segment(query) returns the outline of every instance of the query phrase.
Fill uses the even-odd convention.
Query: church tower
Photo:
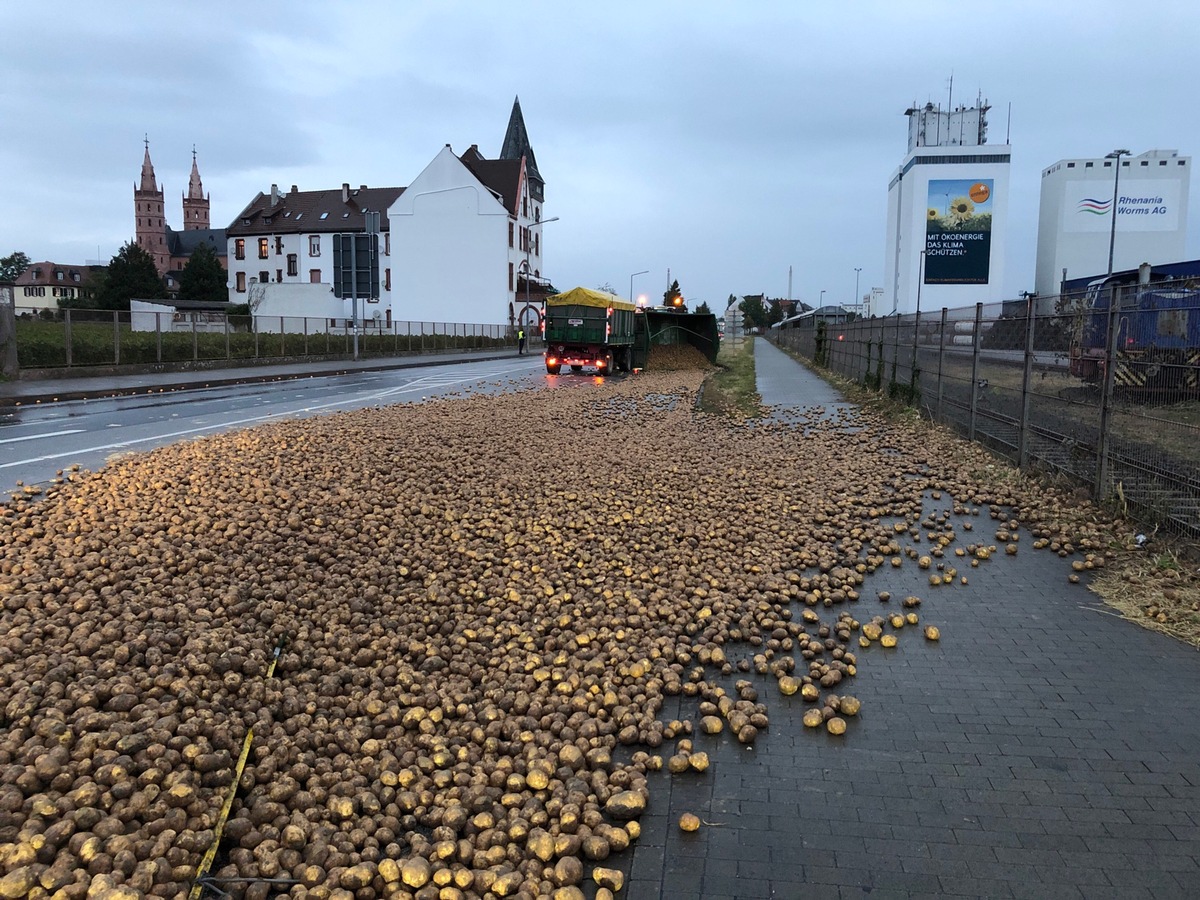
[[[526,173],[530,183],[530,193],[533,199],[540,203],[544,202],[544,182],[539,172],[523,119],[518,96],[514,102],[499,159],[519,159],[524,155],[526,162]]]
[[[170,255],[167,243],[167,229],[164,216],[164,197],[162,189],[157,185],[148,147],[148,136],[145,140],[145,150],[141,173],[141,184],[134,188],[136,235],[136,244],[152,256],[160,276],[169,268]]]
[[[193,147],[193,161],[187,194],[183,197],[184,231],[210,229],[210,198],[204,194],[196,159],[196,151]]]

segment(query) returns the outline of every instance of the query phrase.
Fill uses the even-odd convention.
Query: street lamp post
[[[633,292],[634,278],[642,274],[647,274],[651,270],[644,270],[637,272],[630,275],[630,290],[629,299],[631,303],[636,303]]]
[[[1119,196],[1118,190],[1119,182],[1119,174],[1121,163],[1121,156],[1130,155],[1130,151],[1126,149],[1119,149],[1106,154],[1106,159],[1113,159],[1115,166],[1113,199],[1111,213],[1110,240],[1108,259],[1108,275],[1112,275],[1114,262],[1116,216]]]
[[[821,289],[819,297],[819,308],[824,308],[823,297],[827,290]]]
[[[526,258],[523,263],[525,279],[526,308],[530,306],[530,284],[531,272],[529,259],[531,239],[526,238]],[[541,219],[528,226],[528,230],[549,222],[558,221],[558,216],[545,219]],[[518,327],[519,331],[523,326],[519,323]]]
[[[856,273],[856,280],[855,293],[853,301],[856,311],[861,303],[861,299],[859,295],[859,276],[862,270],[862,267],[855,267],[854,270]]]

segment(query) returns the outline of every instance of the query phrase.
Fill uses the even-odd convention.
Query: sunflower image
[[[927,210],[927,219],[930,221],[934,221],[938,219],[940,214],[936,208],[930,207]]]
[[[975,205],[967,196],[961,196],[953,199],[949,206],[948,213],[948,217],[955,225],[962,225],[968,222],[974,216]]]

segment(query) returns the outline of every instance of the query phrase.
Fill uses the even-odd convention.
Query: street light
[[[1105,159],[1115,159],[1114,192],[1111,212],[1110,243],[1108,261],[1108,275],[1112,275],[1113,269],[1115,241],[1115,232],[1118,198],[1119,173],[1121,164],[1120,159],[1122,155],[1130,155],[1130,151],[1126,149],[1119,149],[1106,154]]]
[[[629,296],[630,302],[635,302],[634,299],[633,287],[634,283],[634,278],[642,274],[647,274],[651,270],[644,270],[637,272],[630,275],[630,292]]]
[[[861,299],[859,295],[859,275],[862,271],[862,267],[855,267],[854,270],[856,273],[856,281],[855,294],[853,299],[853,303],[857,309],[858,305],[861,304]]]
[[[530,281],[531,273],[529,259],[531,241],[527,237],[526,244],[526,258],[523,263],[525,278],[526,309],[530,306]],[[531,224],[528,229],[542,225],[548,222],[558,221],[558,216],[545,219],[541,219]],[[519,324],[518,329],[524,327]]]
[[[819,304],[819,308],[824,308],[823,298],[826,291],[824,289],[820,291]]]

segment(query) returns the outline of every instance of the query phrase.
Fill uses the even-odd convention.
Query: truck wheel
[[[613,370],[613,355],[610,350],[599,363],[598,367],[601,373],[605,375],[611,374]]]
[[[548,374],[555,375],[559,374],[561,370],[561,364],[556,364],[552,365],[548,363],[546,367]]]

